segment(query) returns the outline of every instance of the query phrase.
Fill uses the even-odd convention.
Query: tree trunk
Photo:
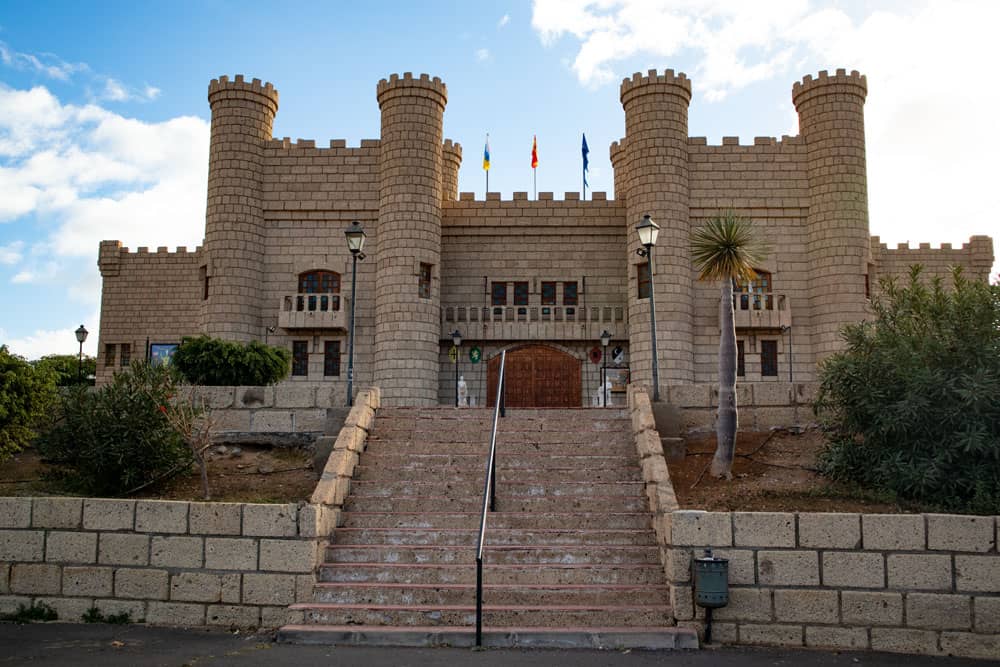
[[[717,447],[711,466],[711,474],[715,477],[731,478],[731,471],[734,459],[738,417],[736,399],[737,348],[736,344],[732,280],[725,279],[722,286],[719,317],[720,325],[719,370],[719,403],[717,419]]]

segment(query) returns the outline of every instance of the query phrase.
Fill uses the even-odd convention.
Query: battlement
[[[446,155],[450,155],[460,161],[462,157],[462,147],[460,143],[454,142],[450,139],[444,139],[443,144],[443,151]]]
[[[863,100],[867,95],[867,78],[856,70],[852,70],[849,75],[842,67],[832,76],[825,70],[820,71],[815,79],[808,74],[799,82],[794,83],[792,91],[793,102],[797,108],[803,102],[830,89],[828,87],[834,86],[841,92],[851,91]]]
[[[350,151],[362,149],[371,149],[379,147],[380,140],[376,139],[361,139],[358,146],[348,146],[346,140],[342,139],[330,139],[328,147],[317,147],[315,140],[298,139],[294,142],[288,137],[282,138],[273,138],[267,143],[266,148],[280,150],[290,150],[315,149],[320,151],[334,149],[344,149]]]
[[[581,192],[565,192],[561,200],[554,199],[554,192],[537,192],[537,200],[529,200],[527,192],[517,191],[512,193],[512,198],[505,200],[501,198],[502,194],[498,192],[486,192],[486,199],[477,199],[477,192],[461,192],[459,196],[459,202],[494,203],[507,205],[515,204],[522,207],[525,203],[543,205],[555,203],[572,203],[588,205],[594,202],[614,202],[607,198],[607,193],[602,191],[591,192],[591,199],[581,200]]]
[[[208,91],[208,100],[210,104],[226,99],[254,99],[271,107],[273,114],[277,111],[279,100],[278,92],[271,82],[262,83],[260,79],[254,78],[250,83],[246,82],[244,76],[240,74],[235,76],[234,80],[230,81],[229,76],[223,75],[211,80]]]
[[[673,69],[667,69],[660,75],[656,69],[652,69],[645,75],[639,72],[634,73],[632,77],[623,79],[620,88],[620,100],[623,105],[629,100],[639,95],[657,92],[679,94],[685,98],[686,102],[690,102],[691,96],[691,82],[683,72],[675,73]]]
[[[627,150],[625,137],[623,139],[611,143],[609,151],[610,159],[613,164],[625,155]]]
[[[749,149],[760,147],[770,147],[797,146],[804,145],[804,141],[800,135],[795,136],[783,135],[780,139],[773,137],[760,136],[753,139],[753,143],[745,144],[740,144],[740,137],[736,136],[723,137],[720,144],[709,144],[706,137],[689,137],[688,142],[689,146],[703,146],[711,148],[730,147],[735,147]]]
[[[871,239],[871,246],[873,250],[877,249],[884,253],[920,253],[924,251],[961,251],[992,256],[993,252],[993,242],[990,236],[978,235],[972,236],[969,241],[956,248],[950,243],[942,243],[936,247],[929,243],[924,242],[912,247],[908,242],[896,244],[895,248],[889,248],[888,244],[882,243],[880,237],[873,235]]]
[[[401,77],[397,74],[393,74],[387,79],[380,80],[377,85],[377,97],[380,108],[389,99],[395,96],[411,96],[436,98],[443,109],[447,102],[447,87],[438,76],[432,78],[427,74],[421,74],[416,79],[411,72],[405,72]]]

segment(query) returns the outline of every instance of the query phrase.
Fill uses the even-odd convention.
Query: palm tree
[[[720,280],[722,284],[720,309],[719,384],[719,403],[717,425],[717,447],[711,467],[712,476],[730,478],[734,457],[738,418],[736,400],[736,381],[737,351],[734,316],[733,287],[734,280],[752,280],[756,275],[753,266],[761,262],[767,250],[757,241],[755,229],[749,219],[739,216],[730,209],[709,219],[704,226],[691,234],[692,258],[699,273],[699,280]]]

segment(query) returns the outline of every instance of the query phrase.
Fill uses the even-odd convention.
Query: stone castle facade
[[[753,220],[772,249],[753,284],[741,285],[736,300],[742,382],[813,382],[817,362],[838,348],[840,326],[865,317],[868,292],[882,276],[903,274],[911,263],[922,263],[930,275],[942,275],[954,264],[985,280],[993,261],[992,239],[976,235],[960,247],[887,247],[869,234],[864,126],[865,78],[856,72],[807,76],[792,89],[802,134],[740,145],[737,138],[725,138],[720,146],[687,134],[691,84],[684,74],[654,71],[623,80],[620,90],[627,135],[610,147],[614,173],[614,199],[595,191],[589,201],[567,192],[561,201],[542,191],[535,202],[519,191],[509,201],[487,192],[485,201],[457,191],[462,146],[442,137],[447,88],[438,78],[393,75],[377,84],[382,136],[349,148],[343,140],[318,148],[313,141],[271,138],[280,96],[272,84],[222,76],[210,83],[211,135],[205,240],[202,247],[130,251],[115,240],[101,242],[99,257],[103,286],[98,362],[98,382],[150,348],[202,333],[239,341],[264,340],[294,352],[292,382],[323,382],[345,401],[352,264],[343,230],[358,220],[367,234],[366,258],[357,264],[355,388],[377,383],[386,405],[431,405],[455,401],[455,367],[449,357],[453,330],[462,334],[458,369],[478,405],[486,401],[498,351],[506,348],[515,403],[526,405],[591,405],[606,362],[617,391],[626,382],[652,383],[648,288],[654,287],[660,387],[715,381],[718,343],[718,285],[699,283],[690,261],[689,232],[727,207]],[[660,225],[651,284],[635,228],[646,213]],[[605,330],[612,338],[606,357],[599,338]],[[473,347],[483,354],[477,365],[468,358]]]

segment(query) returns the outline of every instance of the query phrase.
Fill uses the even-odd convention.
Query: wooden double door
[[[581,407],[581,380],[582,362],[569,354],[544,345],[529,345],[506,351],[506,407]],[[488,406],[494,405],[499,370],[500,356],[498,355],[488,361]]]

